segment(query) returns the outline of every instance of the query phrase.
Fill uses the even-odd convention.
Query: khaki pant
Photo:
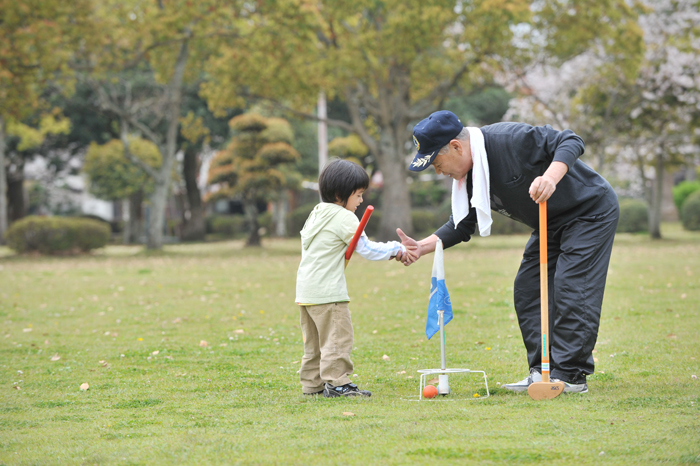
[[[300,319],[304,342],[304,352],[300,372],[300,378],[304,393],[313,393],[324,389],[324,382],[328,382],[334,386],[344,385],[351,382],[348,376],[353,373],[353,364],[350,358],[354,337],[348,302],[306,306],[300,305]]]

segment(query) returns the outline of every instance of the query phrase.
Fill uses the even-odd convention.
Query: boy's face
[[[346,209],[352,212],[355,212],[357,208],[363,201],[363,197],[364,189],[360,189],[353,192],[350,196],[345,206]]]

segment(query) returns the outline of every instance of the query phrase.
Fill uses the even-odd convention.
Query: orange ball
[[[423,392],[423,397],[428,398],[433,398],[437,396],[438,392],[437,388],[433,385],[428,385],[424,387]]]

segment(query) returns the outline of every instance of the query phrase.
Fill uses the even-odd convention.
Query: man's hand
[[[543,175],[535,178],[530,187],[529,190],[530,197],[538,204],[548,200],[552,196],[556,189],[558,183],[568,171],[568,167],[565,163],[557,161],[553,161]]]
[[[529,189],[530,197],[538,204],[548,200],[556,190],[556,183],[550,178],[545,175],[535,178]]]
[[[399,227],[396,231],[402,243],[406,248],[407,250],[405,254],[400,254],[396,256],[396,260],[402,262],[406,266],[407,266],[415,262],[420,258],[421,252],[420,247],[417,241],[412,238],[408,237]]]

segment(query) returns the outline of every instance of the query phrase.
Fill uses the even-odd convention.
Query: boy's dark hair
[[[344,207],[352,193],[360,189],[366,190],[369,185],[369,177],[365,170],[356,163],[346,160],[335,158],[325,165],[319,177],[319,189],[321,196],[323,202],[332,203],[341,202]]]

